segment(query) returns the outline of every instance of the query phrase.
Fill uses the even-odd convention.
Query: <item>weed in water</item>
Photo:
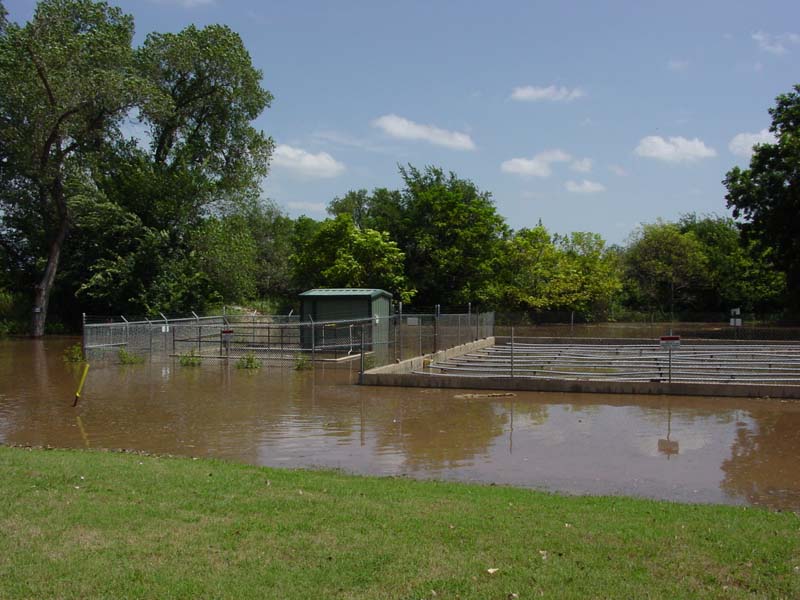
[[[80,343],[77,343],[66,348],[63,352],[63,358],[65,362],[72,363],[79,363],[84,361],[82,347]]]
[[[252,353],[248,353],[237,360],[236,364],[236,368],[241,369],[258,369],[262,367],[262,362]]]
[[[295,360],[294,367],[295,370],[300,371],[304,370],[308,370],[312,368],[311,360],[307,356],[303,355],[298,355]]]
[[[179,356],[179,362],[180,366],[185,367],[191,367],[200,366],[202,363],[202,357],[196,354],[194,350],[192,350],[187,354],[183,354]]]
[[[118,357],[120,364],[127,365],[139,364],[144,362],[144,357],[129,352],[123,348],[120,348],[118,352]]]

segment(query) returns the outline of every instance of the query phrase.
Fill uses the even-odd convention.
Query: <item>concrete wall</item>
[[[789,399],[800,399],[800,386],[790,386],[743,384],[658,383],[654,382],[580,381],[549,379],[536,379],[501,377],[483,377],[451,375],[402,373],[379,373],[374,370],[363,373],[363,385],[411,387],[495,390],[620,394],[700,396],[751,397]]]
[[[745,384],[716,384],[607,381],[581,381],[554,379],[539,379],[490,376],[472,376],[413,373],[423,369],[426,363],[436,360],[441,361],[494,345],[496,338],[490,337],[443,351],[414,358],[365,371],[362,381],[364,385],[385,386],[497,390],[621,394],[703,396],[744,397],[764,397],[784,399],[800,399],[800,386]]]
[[[434,361],[441,361],[495,345],[495,337],[486,338],[460,345],[450,349],[424,355],[365,371],[364,376],[368,374],[382,375],[411,373],[414,371],[422,370],[425,364]]]

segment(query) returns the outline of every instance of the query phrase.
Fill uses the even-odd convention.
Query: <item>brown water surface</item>
[[[81,370],[62,361],[62,350],[76,339],[43,340],[0,340],[0,443],[67,447],[124,448],[160,453],[215,457],[273,466],[334,467],[351,472],[511,484],[574,493],[637,495],[684,501],[758,504],[780,509],[800,510],[800,403],[761,399],[742,399],[519,393],[512,397],[487,397],[482,391],[356,387],[357,376],[356,366],[319,366],[311,372],[269,366],[251,373],[214,361],[192,369],[172,362],[126,366],[93,364],[78,408],[71,407]]]

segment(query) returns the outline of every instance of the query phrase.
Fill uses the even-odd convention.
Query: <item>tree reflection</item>
[[[800,470],[797,463],[800,452],[800,411],[784,412],[770,411],[751,415],[755,422],[754,426],[742,421],[738,422],[731,457],[723,462],[721,468],[725,475],[721,488],[733,497],[739,497],[752,504],[764,505],[771,508],[796,510],[800,508]]]
[[[391,410],[380,415],[381,422],[375,423],[380,448],[400,450],[404,455],[407,467],[412,470],[440,470],[461,466],[471,462],[479,454],[487,452],[495,438],[502,435],[510,417],[510,413],[503,404],[484,400],[432,401],[423,399],[392,402]]]

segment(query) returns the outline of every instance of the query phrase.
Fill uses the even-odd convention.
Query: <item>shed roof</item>
[[[300,297],[362,297],[367,296],[373,299],[380,296],[384,296],[391,299],[392,295],[387,291],[380,289],[352,288],[315,288],[299,294]]]

